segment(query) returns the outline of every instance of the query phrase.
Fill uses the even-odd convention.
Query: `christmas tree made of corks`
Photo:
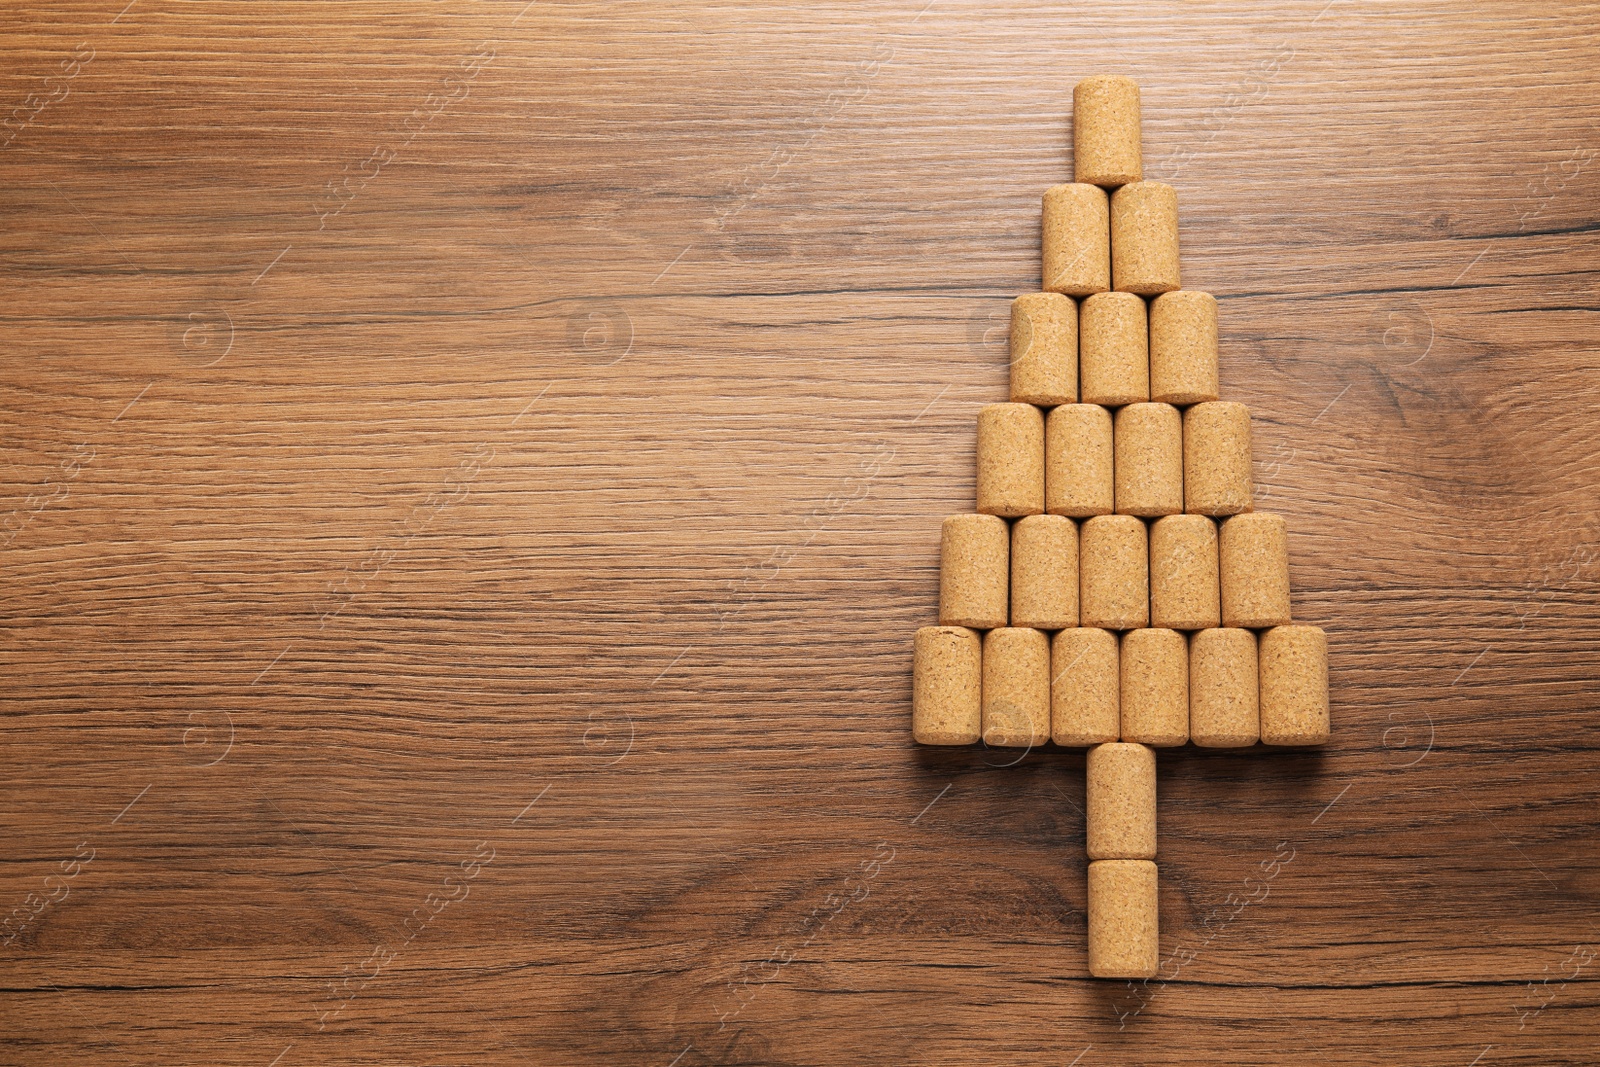
[[[976,512],[945,518],[941,533],[939,625],[918,630],[914,642],[913,737],[921,744],[1086,748],[1088,968],[1097,978],[1154,976],[1159,959],[1155,747],[1322,744],[1330,732],[1325,632],[1291,622],[1286,526],[1281,516],[1252,511],[1250,418],[1244,404],[1219,400],[1217,303],[1211,294],[1180,288],[1177,196],[1171,185],[1142,180],[1139,88],[1126,77],[1097,75],[1074,87],[1074,182],[1048,188],[1042,203],[1042,291],[1015,298],[1010,319],[1010,402],[985,406],[978,416]]]

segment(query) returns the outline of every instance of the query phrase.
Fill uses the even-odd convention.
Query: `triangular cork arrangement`
[[[1154,976],[1158,962],[1155,748],[1177,746],[1317,745],[1330,736],[1325,636],[1318,627],[1291,624],[1286,527],[1281,516],[1252,511],[1250,423],[1247,407],[1219,398],[1217,304],[1209,293],[1181,290],[1176,191],[1142,177],[1139,88],[1129,78],[1099,75],[1074,87],[1074,183],[1053,186],[1042,197],[1042,291],[1017,297],[1011,309],[1009,402],[983,407],[977,422],[977,510],[943,520],[938,625],[916,632],[912,736],[922,744],[1087,748],[1088,969],[1097,978]]]

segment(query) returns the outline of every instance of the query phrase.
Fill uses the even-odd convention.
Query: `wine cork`
[[[1121,631],[1146,626],[1148,622],[1148,551],[1146,526],[1137,517],[1123,515],[1105,515],[1088,518],[1080,528],[1080,625]]]
[[[1183,417],[1184,483],[1185,509],[1192,513],[1217,516],[1232,515],[1251,510],[1252,503],[1250,414],[1246,405],[1235,402],[1204,402],[1188,408]]]
[[[1007,621],[1009,572],[1009,530],[1005,520],[990,515],[964,514],[946,517],[941,528],[940,586],[939,622],[943,626],[959,626],[982,630],[1005,626]]]
[[[1042,196],[1042,289],[1075,297],[1109,290],[1111,286],[1109,206],[1108,194],[1096,185],[1074,183],[1051,186]]]
[[[1010,401],[1048,406],[1074,402],[1077,398],[1077,310],[1073,300],[1056,293],[1032,293],[1019,296],[1012,301],[1009,338],[1010,364]]]
[[[1217,526],[1204,515],[1167,515],[1150,526],[1151,625],[1182,631],[1199,630],[1220,625],[1220,594]]]
[[[1087,914],[1088,936],[1088,967],[1093,977],[1125,979],[1148,978],[1157,975],[1159,958],[1158,881],[1156,864],[1150,860],[1109,859],[1090,862],[1088,869]]]
[[[1057,633],[1052,642],[1052,738],[1057,745],[1079,747],[1117,741],[1120,729],[1119,709],[1118,642],[1114,633],[1098,628],[1073,628]]]
[[[1086,821],[1087,855],[1092,860],[1119,859],[1154,859],[1156,855],[1156,758],[1152,749],[1141,744],[1112,743],[1090,748],[1086,760]]]
[[[1044,744],[1050,736],[1050,655],[1048,638],[1039,630],[1022,628],[993,629],[983,637],[982,658],[982,740],[988,746],[1031,747]]]
[[[1149,306],[1150,391],[1151,399],[1181,406],[1219,399],[1217,302],[1211,294],[1196,290],[1178,290],[1158,296]]]
[[[1079,581],[1077,528],[1071,519],[1052,515],[1031,515],[1016,521],[1011,530],[1011,599],[1010,620],[1011,626],[1053,630],[1078,626]]]
[[[1073,89],[1074,181],[1102,186],[1116,186],[1139,181],[1142,175],[1140,98],[1138,85],[1129,77],[1102,74],[1082,80]]]
[[[1111,197],[1111,245],[1113,286],[1115,290],[1149,296],[1180,289],[1177,194],[1169,184],[1150,181],[1140,181],[1120,187]]]
[[[1260,697],[1260,740],[1268,745],[1317,745],[1325,743],[1330,735],[1326,634],[1319,627],[1306,625],[1284,625],[1268,630],[1261,635],[1259,647]]]
[[[1080,391],[1083,402],[1114,407],[1148,400],[1150,387],[1147,315],[1145,301],[1132,293],[1099,293],[1082,301],[1079,310],[1079,355]]]
[[[1215,748],[1245,747],[1255,744],[1260,734],[1256,637],[1252,631],[1235,628],[1212,628],[1193,633],[1190,642],[1190,741],[1197,746]]]
[[[1167,404],[1146,402],[1131,404],[1117,410],[1114,421],[1114,461],[1116,513],[1148,517],[1178,514],[1184,509],[1183,418],[1175,407]]]
[[[912,731],[915,742],[930,745],[968,745],[979,741],[981,721],[981,648],[979,635],[970,628],[941,626],[920,628],[915,635],[914,652]]]
[[[1120,650],[1120,735],[1122,740],[1160,747],[1183,745],[1187,740],[1189,709],[1187,643],[1183,635],[1170,629],[1149,628],[1131,630],[1123,635]]]
[[[1290,622],[1290,602],[1286,524],[1281,516],[1257,512],[1237,515],[1225,520],[1220,526],[1219,551],[1222,621],[1228,627],[1266,628]]]
[[[1113,466],[1113,418],[1107,409],[1096,404],[1073,404],[1055,407],[1046,419],[1046,511],[1051,514],[1079,518],[1112,513],[1115,504]]]
[[[1042,513],[1044,509],[1044,414],[1031,404],[1007,403],[986,405],[979,412],[977,442],[977,512],[1008,517]]]

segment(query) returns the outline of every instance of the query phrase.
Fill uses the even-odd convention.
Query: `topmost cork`
[[[1075,182],[1106,187],[1114,187],[1142,180],[1139,87],[1131,78],[1115,75],[1098,75],[1081,80],[1075,87],[1073,115]]]

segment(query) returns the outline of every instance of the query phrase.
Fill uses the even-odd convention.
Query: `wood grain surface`
[[[1599,654],[1599,15],[1594,6],[1375,2],[726,4],[33,1],[0,12],[0,652],[4,750],[0,1062],[124,1064],[1281,1064],[1600,1064]],[[1147,984],[1087,979],[1082,754],[917,750],[908,738],[911,634],[935,618],[939,519],[972,506],[975,413],[1005,395],[1008,300],[1038,286],[1038,196],[1070,173],[1070,86],[1099,71],[1133,74],[1144,86],[1146,171],[1179,189],[1185,283],[1221,300],[1224,393],[1252,406],[1260,504],[1288,517],[1296,616],[1329,630],[1335,737],[1324,752],[1160,753],[1162,973]]]

